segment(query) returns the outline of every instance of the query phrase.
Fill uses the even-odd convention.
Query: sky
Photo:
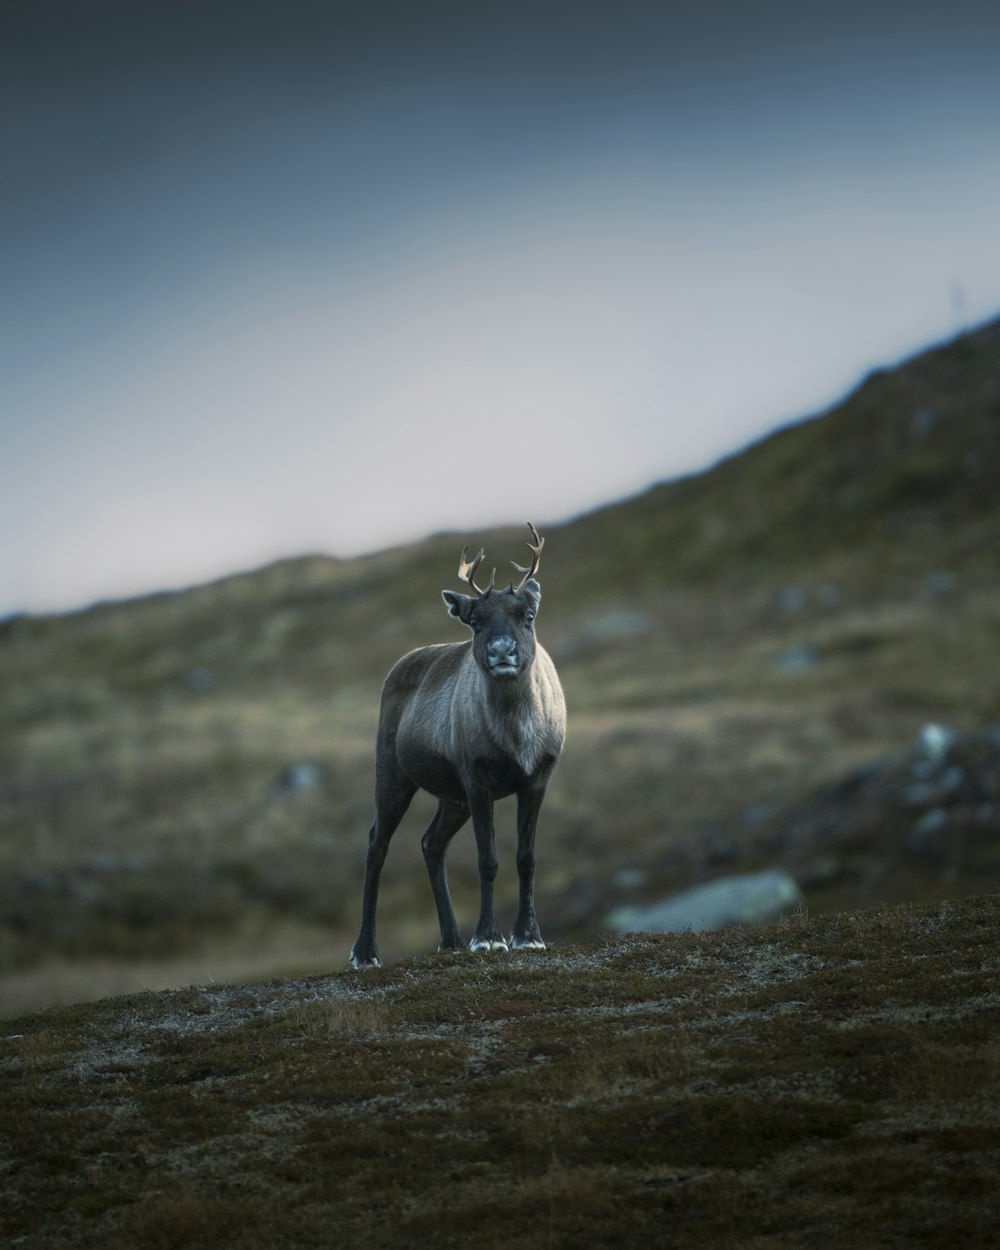
[[[779,425],[829,407],[867,374],[1000,312],[1000,5],[966,0],[639,3],[313,3],[298,0],[15,0],[0,19],[0,611],[55,611],[198,582],[310,551],[348,557],[451,529],[469,538],[496,522],[548,524],[710,464]]]

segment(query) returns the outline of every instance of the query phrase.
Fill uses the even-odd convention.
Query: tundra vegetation
[[[1000,1156],[1000,996],[1000,901],[995,896],[786,921],[766,929],[705,934],[611,936],[586,946],[499,954],[444,952],[365,972],[140,994],[5,1021],[0,1041],[4,1198],[0,1229],[6,1246],[29,1250],[328,1247],[553,1247],[604,1246],[878,1248],[996,1246],[997,1161]]]

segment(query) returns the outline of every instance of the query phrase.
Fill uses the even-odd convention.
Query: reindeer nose
[[[516,641],[510,636],[502,636],[489,640],[486,647],[486,662],[490,670],[497,667],[516,666],[518,662],[518,650]]]

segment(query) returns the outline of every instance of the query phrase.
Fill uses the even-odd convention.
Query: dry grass
[[[994,1244],[996,1156],[1000,1146],[1000,1078],[995,1051],[1000,905],[994,896],[943,907],[900,907],[857,915],[795,919],[759,932],[606,939],[596,946],[501,959],[448,953],[372,972],[135,996],[24,1017],[0,1041],[0,1110],[4,1127],[5,1242],[29,1250],[63,1250],[80,1245],[287,1248],[327,1245],[335,1227],[338,1246],[392,1249],[421,1244],[552,1247],[658,1244],[668,1226],[672,1247],[866,1246]]]
[[[339,1038],[356,1039],[368,1039],[390,1032],[394,1017],[388,1003],[368,997],[353,996],[305,1004],[293,1018],[293,1022],[306,1034],[332,1041]]]

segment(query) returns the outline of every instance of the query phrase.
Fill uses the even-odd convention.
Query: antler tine
[[[471,562],[467,561],[468,546],[466,545],[463,549],[458,572],[458,578],[472,587],[480,597],[492,590],[495,583],[495,567],[487,587],[481,588],[475,583],[474,578],[478,568],[485,556],[485,551],[482,547]]]
[[[527,524],[534,540],[534,546],[531,542],[526,544],[532,553],[532,559],[530,567],[519,566],[516,562],[511,561],[515,569],[524,576],[516,587],[511,586],[514,593],[518,593],[537,572],[539,566],[541,553],[545,540],[540,536],[532,523],[528,522]]]

